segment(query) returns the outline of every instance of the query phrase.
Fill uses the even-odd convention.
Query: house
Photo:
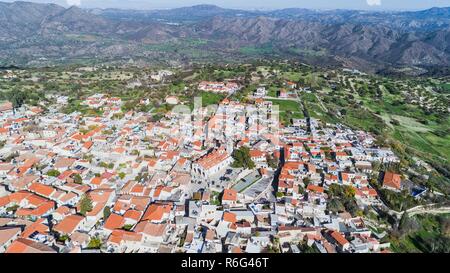
[[[382,187],[386,189],[396,191],[400,191],[401,189],[401,176],[402,175],[391,172],[386,172],[384,175]]]
[[[108,249],[110,249],[114,252],[132,252],[139,249],[141,246],[143,235],[139,233],[129,231],[121,230],[114,230],[110,235],[107,240],[107,245]]]
[[[194,175],[196,175],[205,178],[205,179],[227,167],[231,164],[233,160],[230,154],[223,148],[219,148],[210,153],[205,156],[194,162],[192,166]]]
[[[82,229],[86,222],[86,218],[80,215],[78,215],[72,214],[67,216],[60,222],[56,225],[55,225],[53,229],[57,232],[61,234],[71,235],[74,232],[78,230]]]
[[[167,96],[165,100],[167,104],[174,105],[178,104],[179,103],[179,99],[175,96]]]
[[[92,210],[86,213],[86,220],[92,224],[94,224],[100,220],[103,216],[103,211],[106,206],[113,204],[113,200],[115,196],[115,191],[112,189],[105,189],[96,189],[92,191],[87,194],[92,201],[93,206]],[[77,206],[77,210],[80,211],[80,202]]]
[[[67,170],[74,164],[76,160],[72,158],[59,157],[55,162],[53,168],[59,171],[59,172],[63,172]]]
[[[107,218],[103,227],[107,232],[112,232],[113,230],[122,228],[125,224],[125,220],[123,216],[113,213]]]
[[[296,83],[291,81],[287,81],[286,84],[289,88],[294,89],[298,86],[297,85]]]
[[[306,189],[307,191],[322,194],[324,193],[324,188],[322,187],[311,184],[308,184],[307,188]]]
[[[198,88],[200,90],[204,91],[208,91],[218,93],[231,93],[236,91],[240,89],[240,87],[237,83],[233,82],[223,83],[225,82],[213,82],[203,81],[199,83]]]
[[[341,161],[345,161],[349,159],[350,157],[346,152],[342,151],[335,151],[334,153],[336,160]]]
[[[339,232],[337,231],[331,231],[329,234],[334,241],[340,250],[345,251],[346,251],[349,249],[350,245],[349,241]]]
[[[56,253],[56,251],[52,248],[42,243],[32,240],[24,238],[19,238],[13,242],[8,248],[5,253]]]
[[[169,220],[173,206],[170,204],[159,204],[156,203],[149,205],[142,218],[141,221],[149,221],[153,223],[161,223],[167,220]]]
[[[0,253],[4,253],[11,244],[18,238],[22,231],[20,227],[0,227]]]
[[[236,190],[230,189],[226,189],[223,191],[222,202],[223,205],[234,206],[237,204],[238,200],[238,193]]]
[[[259,89],[258,87],[254,93],[254,97],[256,97],[261,98],[266,96],[267,92],[265,87],[259,87]]]
[[[251,149],[249,153],[252,160],[253,161],[256,163],[266,162],[266,155],[263,151]]]
[[[372,164],[368,161],[359,161],[355,162],[355,167],[356,169],[365,173],[372,173]]]
[[[285,89],[281,89],[279,92],[279,96],[277,97],[282,98],[288,98],[288,93]]]
[[[13,104],[10,102],[6,102],[1,104],[0,105],[0,117],[2,117],[6,118],[8,116],[13,114]]]
[[[156,224],[143,221],[145,222],[142,222],[138,223],[134,229],[135,232],[140,233],[142,234],[143,238],[143,242],[147,242],[160,243],[164,241],[163,235],[165,235],[166,230],[168,226],[167,224]]]

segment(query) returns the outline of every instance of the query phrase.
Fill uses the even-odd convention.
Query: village
[[[383,190],[399,192],[403,189],[402,174],[391,171],[382,171],[374,166],[399,163],[399,159],[392,150],[378,146],[370,133],[352,129],[341,124],[330,124],[313,117],[293,118],[291,124],[282,124],[279,119],[279,107],[266,98],[265,88],[257,88],[246,103],[226,97],[215,107],[202,107],[201,102],[192,109],[175,107],[159,121],[152,121],[149,113],[133,111],[123,112],[121,98],[99,93],[90,96],[82,103],[91,109],[103,109],[99,116],[84,116],[77,112],[66,114],[59,110],[68,102],[66,97],[58,96],[47,112],[38,106],[23,105],[15,109],[10,101],[0,105],[0,158],[0,252],[75,253],[95,252],[160,253],[232,253],[309,252],[332,253],[340,252],[357,253],[390,252],[390,243],[383,239],[386,234],[377,232],[378,224],[369,217],[385,207],[371,181],[378,180]],[[237,83],[201,82],[198,88],[203,91],[232,94],[241,88]],[[167,96],[166,103],[175,105],[179,102],[177,96]],[[294,95],[282,91],[281,99]]]

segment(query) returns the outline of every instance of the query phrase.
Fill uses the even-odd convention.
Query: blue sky
[[[294,7],[318,9],[362,9],[371,10],[375,9],[380,10],[416,10],[425,9],[433,7],[446,7],[450,6],[450,0],[27,0],[33,2],[49,3],[50,2],[66,6],[69,5],[79,5],[80,7],[115,8],[142,9],[170,8],[195,5],[198,4],[214,4],[222,7],[231,8],[256,9],[274,9]],[[0,0],[0,1],[13,2],[13,0]]]

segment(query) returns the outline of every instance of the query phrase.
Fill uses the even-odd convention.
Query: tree
[[[66,241],[70,239],[68,235],[64,234],[63,235],[59,235],[57,239],[57,241],[65,243]]]
[[[26,96],[24,92],[20,91],[16,91],[12,92],[12,94],[10,100],[13,106],[13,108],[17,108],[21,107],[24,102],[26,98]]]
[[[129,231],[133,228],[133,224],[127,224],[123,226],[122,229],[125,229],[123,230]]]
[[[60,172],[58,170],[54,169],[50,170],[47,172],[48,177],[49,176],[56,177],[60,175]]]
[[[107,220],[111,214],[111,210],[109,206],[106,206],[103,211],[103,218],[106,222],[106,218]]]
[[[284,193],[282,192],[277,192],[276,195],[277,198],[281,198],[284,197]]]
[[[124,179],[126,175],[124,172],[121,172],[118,174],[120,179]]]
[[[100,248],[102,245],[102,243],[101,239],[97,237],[93,237],[90,241],[88,245],[88,248],[91,249],[100,249]]]
[[[233,151],[232,156],[234,160],[234,161],[232,165],[234,167],[238,167],[247,169],[251,169],[255,168],[255,163],[252,161],[249,148],[245,147],[241,147],[238,149]]]
[[[330,205],[329,209],[333,212],[333,209],[339,211],[343,211],[342,207],[340,207],[339,202],[344,207],[346,211],[352,215],[356,215],[359,210],[359,208],[354,197],[355,195],[355,189],[350,186],[341,186],[337,184],[331,184],[328,190],[329,196],[331,196]],[[334,198],[338,201],[333,201]]]
[[[303,178],[303,183],[306,188],[308,185],[311,181],[312,180],[308,177],[304,177],[306,178]]]
[[[275,169],[278,167],[278,161],[272,156],[268,154],[266,157],[266,160],[269,167]]]
[[[344,206],[341,201],[337,198],[333,198],[328,202],[327,206],[327,209],[330,211],[338,213],[341,212],[345,210]]]
[[[93,208],[92,201],[89,196],[85,194],[82,198],[81,200],[80,207],[80,215],[81,213],[84,217],[86,214],[86,213],[92,211]]]
[[[72,178],[73,178],[74,182],[74,183],[78,184],[82,184],[82,176],[81,178],[80,174],[74,174]]]

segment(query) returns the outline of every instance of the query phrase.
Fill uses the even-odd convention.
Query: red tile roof
[[[225,189],[223,195],[222,200],[229,201],[237,201],[237,191],[232,189]]]
[[[401,176],[398,174],[397,174],[390,172],[386,172],[384,176],[383,182],[383,186],[392,187],[390,188],[400,189],[401,187]]]
[[[64,234],[68,234],[72,233],[76,229],[80,222],[84,220],[84,217],[79,215],[70,215],[66,217],[59,223],[54,227],[54,230],[60,233]]]
[[[117,214],[112,213],[105,222],[104,227],[105,228],[111,230],[118,229],[123,227],[125,223],[125,218]]]

